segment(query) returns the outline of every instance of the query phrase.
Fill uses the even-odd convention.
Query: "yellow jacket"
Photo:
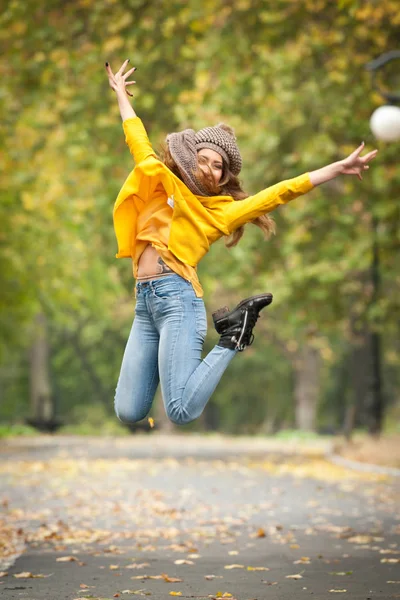
[[[195,268],[198,263],[207,252],[211,244],[223,236],[229,235],[240,226],[309,191],[314,187],[308,173],[295,178],[278,183],[244,200],[236,201],[231,196],[217,196],[209,197],[197,196],[159,160],[152,147],[140,118],[136,117],[127,119],[123,123],[126,142],[135,161],[136,165],[122,186],[115,203],[113,215],[114,225],[118,246],[117,258],[128,257],[136,258],[136,241],[140,232],[137,225],[139,216],[144,207],[153,197],[170,206],[170,219],[168,245],[168,251],[183,263]]]

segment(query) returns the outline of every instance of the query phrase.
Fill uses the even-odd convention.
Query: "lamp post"
[[[377,82],[377,71],[389,62],[400,58],[400,51],[390,51],[380,56],[366,65],[366,69],[371,72],[372,86],[389,103],[376,109],[370,119],[370,128],[376,138],[384,142],[395,142],[400,140],[400,108],[395,104],[400,103],[400,93],[382,91]],[[382,367],[381,354],[382,348],[380,332],[373,328],[370,339],[371,345],[371,403],[369,413],[369,432],[376,435],[381,431],[384,413],[384,402]],[[370,309],[378,302],[381,285],[380,258],[378,236],[379,219],[372,209],[372,237],[371,283],[373,291],[370,304]]]
[[[391,142],[400,140],[400,108],[395,104],[400,104],[400,93],[383,91],[379,86],[377,82],[377,73],[383,66],[392,61],[400,58],[400,50],[395,50],[383,54],[367,64],[365,68],[371,72],[372,85],[378,92],[388,103],[376,109],[370,119],[370,123],[371,131],[377,139],[387,142]]]

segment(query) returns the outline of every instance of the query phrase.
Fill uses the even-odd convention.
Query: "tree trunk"
[[[344,419],[344,434],[349,441],[354,428],[360,425],[364,425],[366,421],[365,415],[369,405],[370,397],[370,379],[369,374],[371,370],[371,360],[370,337],[367,328],[356,331],[353,323],[353,343],[350,355],[346,357],[346,362],[349,369],[349,378],[351,386],[351,400],[346,409],[346,413]]]
[[[384,396],[382,386],[381,343],[381,334],[375,329],[371,334],[371,357],[372,361],[371,378],[371,385],[372,399],[369,416],[369,432],[374,435],[379,435],[382,428],[384,412]],[[373,236],[373,252],[371,268],[371,277],[373,288],[373,292],[371,302],[371,306],[373,309],[379,300],[381,283],[380,265],[380,261],[378,239],[378,230],[379,222],[377,217],[373,216],[372,220]]]
[[[33,342],[30,349],[30,391],[31,421],[39,424],[53,421],[54,417],[54,405],[50,381],[49,370],[49,348],[46,317],[43,313],[39,313],[35,320],[34,327],[35,329]]]
[[[369,421],[369,432],[374,435],[378,435],[381,433],[384,413],[384,398],[382,390],[381,359],[381,335],[375,332],[371,334],[371,345],[372,365],[371,382],[372,400],[370,408]]]
[[[320,357],[317,351],[310,345],[306,343],[300,350],[299,354],[294,363],[295,375],[295,387],[294,391],[295,405],[295,415],[296,427],[301,430],[310,431],[315,431],[317,406],[318,402],[319,388]]]

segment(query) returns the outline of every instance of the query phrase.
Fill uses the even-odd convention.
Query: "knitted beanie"
[[[195,176],[195,173],[198,167],[197,152],[203,148],[208,148],[217,152],[221,155],[228,165],[230,170],[234,175],[238,175],[241,169],[242,161],[233,130],[222,123],[214,127],[209,127],[202,129],[196,133],[193,129],[187,129],[181,132],[169,134],[166,139],[171,155],[177,166],[184,182],[195,195],[204,196],[210,195]]]
[[[242,159],[237,144],[233,129],[223,123],[221,123],[213,127],[207,127],[197,132],[195,136],[195,143],[197,151],[203,148],[208,148],[216,151],[224,158],[228,165],[231,172],[237,176],[240,172],[242,165]]]

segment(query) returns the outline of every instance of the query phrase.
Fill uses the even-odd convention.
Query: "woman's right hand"
[[[127,81],[127,78],[137,69],[134,67],[129,70],[124,74],[124,71],[129,63],[129,59],[126,59],[119,70],[114,74],[108,62],[105,63],[107,73],[109,81],[110,86],[114,91],[119,92],[126,92],[129,96],[133,96],[127,89],[128,86],[136,84],[136,81]]]

